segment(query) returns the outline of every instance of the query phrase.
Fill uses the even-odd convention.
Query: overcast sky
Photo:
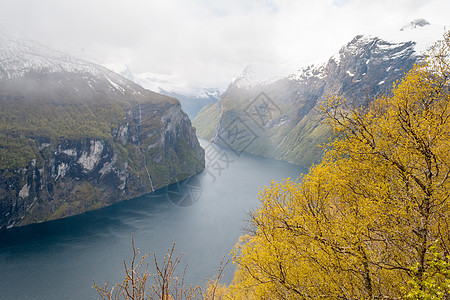
[[[418,18],[424,18],[435,24],[450,25],[450,0],[444,0],[316,0],[300,1],[286,0],[159,0],[0,0],[0,26],[5,30],[23,35],[48,45],[92,60],[98,63],[114,67],[127,65],[134,74],[146,73],[175,82],[185,88],[217,87],[223,90],[249,63],[265,63],[288,64],[297,68],[311,61],[322,60],[334,53],[357,34],[380,31],[396,31],[406,23]]]

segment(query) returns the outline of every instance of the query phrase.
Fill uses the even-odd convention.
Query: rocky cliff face
[[[13,38],[4,33],[0,34],[0,229],[4,229],[73,215],[112,204],[118,201],[138,196],[192,176],[204,169],[204,152],[199,144],[189,119],[176,99],[153,93],[100,66],[80,60],[20,38]]]
[[[304,67],[296,73],[280,79],[257,84],[245,85],[245,80],[240,77],[228,87],[227,91],[223,93],[219,102],[204,108],[193,121],[199,135],[230,147],[238,153],[242,151],[289,161],[307,167],[320,159],[323,150],[316,146],[325,143],[330,135],[327,127],[322,124],[318,108],[329,95],[340,95],[346,98],[352,105],[359,106],[366,104],[374,97],[390,91],[395,80],[399,79],[418,61],[413,42],[391,43],[375,37],[357,36],[336,54],[323,64]]]

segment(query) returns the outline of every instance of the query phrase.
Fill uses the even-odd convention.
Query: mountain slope
[[[222,94],[219,103],[210,105],[204,108],[193,121],[198,133],[203,137],[228,146],[238,153],[245,151],[260,155],[289,161],[307,167],[320,158],[323,149],[316,147],[327,141],[330,135],[326,126],[321,123],[321,117],[318,113],[318,108],[328,95],[341,95],[348,99],[352,105],[359,106],[364,105],[374,97],[390,91],[393,82],[403,76],[417,61],[418,57],[414,49],[414,42],[391,43],[376,37],[370,37],[359,35],[342,48],[340,52],[321,65],[310,65],[289,76],[276,80],[257,84],[243,85],[245,74],[229,85],[228,89]]]
[[[144,194],[172,183],[192,176],[204,169],[204,152],[199,144],[189,119],[182,111],[180,104],[176,99],[151,92],[105,68],[48,48],[26,39],[14,37],[0,31],[0,229],[69,216]]]

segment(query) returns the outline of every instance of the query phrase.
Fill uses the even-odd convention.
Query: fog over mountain
[[[183,86],[175,85],[170,81],[158,78],[155,74],[146,73],[135,75],[128,66],[117,65],[112,66],[116,71],[117,73],[149,90],[153,91],[178,99],[182,106],[183,111],[188,115],[190,119],[193,119],[201,109],[207,105],[218,101],[221,91],[217,88],[205,88],[190,90]]]
[[[326,60],[344,44],[359,34],[371,34],[388,33],[414,20],[423,18],[432,24],[440,24],[439,37],[448,21],[449,1],[441,0],[420,1],[416,0],[394,1],[389,0],[373,1],[359,0],[291,1],[281,0],[251,1],[225,0],[211,1],[197,0],[191,1],[175,0],[171,1],[141,0],[132,0],[124,2],[100,0],[95,1],[79,0],[59,1],[55,0],[29,1],[3,0],[0,15],[0,26],[11,32],[16,32],[43,43],[109,67],[114,64],[127,65],[135,75],[145,74],[167,86],[177,86],[183,94],[205,88],[217,88],[223,92],[230,82],[249,64],[274,64],[288,66],[288,74],[299,66]]]

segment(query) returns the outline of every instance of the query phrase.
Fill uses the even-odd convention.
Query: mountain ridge
[[[323,149],[316,146],[327,142],[330,134],[325,125],[320,123],[322,118],[318,112],[318,108],[328,95],[340,95],[349,100],[351,104],[358,107],[367,104],[372,98],[391,91],[392,83],[401,78],[420,59],[420,55],[414,50],[416,44],[412,41],[393,43],[374,36],[357,35],[323,64],[306,66],[293,73],[275,81],[265,81],[249,86],[240,85],[241,78],[232,82],[216,104],[212,104],[204,108],[193,121],[199,136],[227,146],[239,153],[243,151],[292,162],[307,167],[320,159]],[[242,133],[239,144],[234,136],[229,134],[230,129]],[[258,125],[258,119],[267,119]]]

